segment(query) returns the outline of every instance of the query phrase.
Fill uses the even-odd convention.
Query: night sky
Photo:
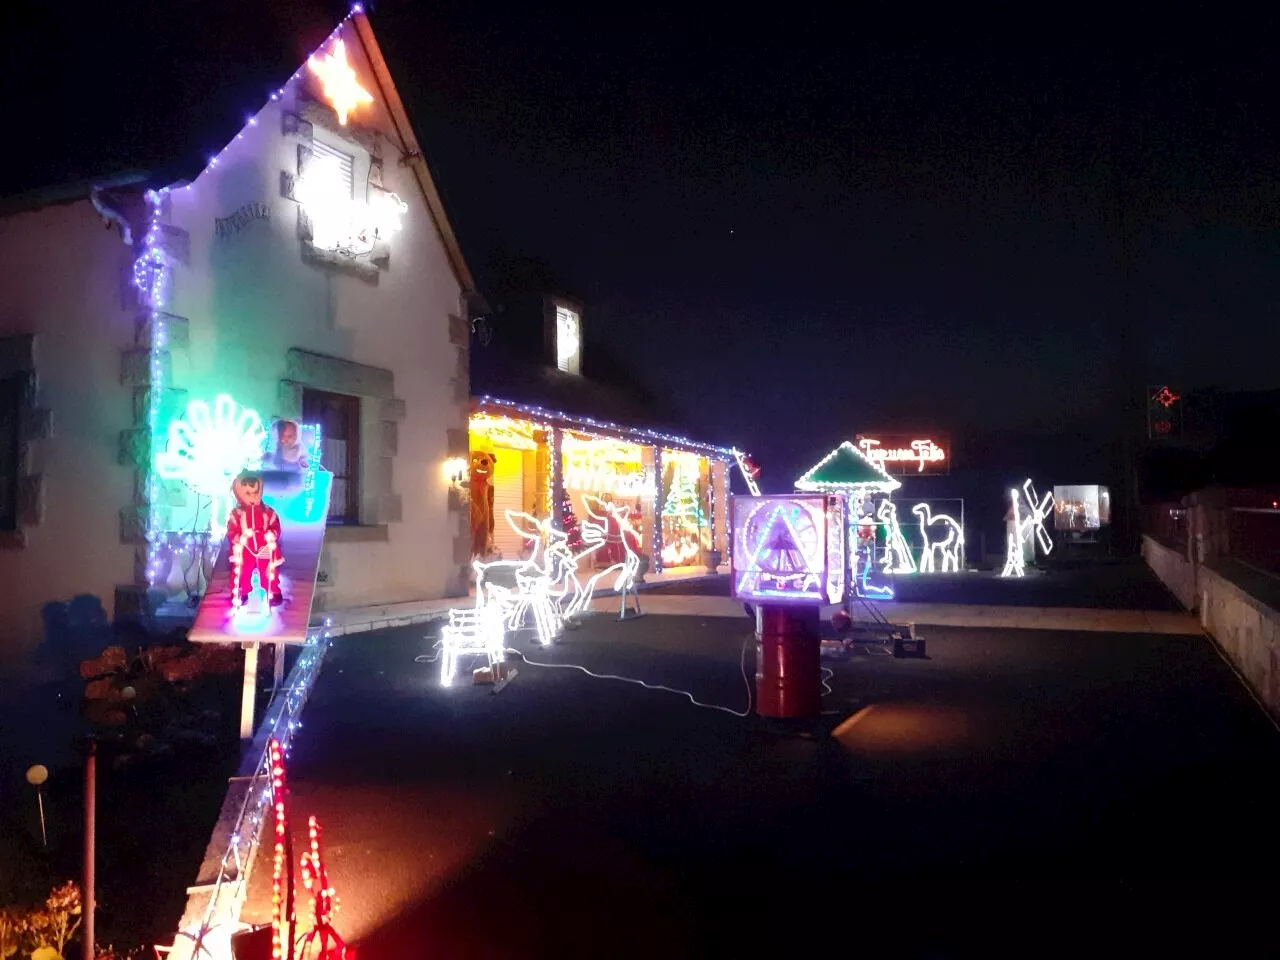
[[[787,472],[857,431],[891,426],[1095,431],[1120,422],[1125,390],[1139,401],[1147,382],[1235,389],[1273,387],[1280,336],[1280,114],[1274,58],[1277,12],[1228,24],[1215,6],[1159,10],[1129,23],[1071,7],[1008,19],[936,19],[922,7],[894,15],[796,8],[582,7],[573,11],[487,0],[373,3],[370,17],[424,144],[467,258],[483,287],[506,256],[542,258],[586,304],[586,323],[643,382],[670,397],[704,439],[742,443]],[[100,22],[18,5],[4,11],[8,61],[1,76],[10,105],[4,194],[140,153],[155,159],[180,128],[185,154],[208,153],[327,32],[346,8],[327,3],[104,5]]]

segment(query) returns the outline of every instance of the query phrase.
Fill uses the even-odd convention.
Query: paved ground
[[[495,697],[469,686],[440,690],[435,667],[412,662],[430,647],[418,628],[338,640],[305,713],[291,765],[295,826],[316,812],[325,824],[331,875],[343,903],[338,926],[360,943],[362,960],[413,957],[749,957],[768,951],[944,957],[996,949],[1036,956],[1211,946],[1215,956],[1273,952],[1274,869],[1280,846],[1272,818],[1280,797],[1280,736],[1203,637],[933,629],[927,661],[863,655],[836,665],[825,723],[797,731],[694,707],[677,695],[526,665],[512,685]],[[746,620],[649,617],[629,623],[596,618],[542,657],[683,687],[706,701],[742,709],[747,699],[738,665],[748,626]],[[269,913],[269,868],[258,869],[245,918],[262,921]],[[858,718],[835,737],[822,735],[850,715]]]
[[[1176,612],[1183,608],[1141,559],[1120,561],[1085,563],[1069,567],[1056,567],[1050,573],[1030,572],[1025,578],[1001,578],[990,572],[973,572],[961,574],[900,576],[895,579],[896,600],[908,603],[940,603],[991,606],[1009,606],[1143,610]],[[655,594],[708,595],[728,595],[728,577],[658,585],[644,591]]]

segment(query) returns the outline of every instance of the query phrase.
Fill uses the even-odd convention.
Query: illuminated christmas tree
[[[706,525],[706,519],[703,511],[696,477],[687,471],[676,468],[673,472],[663,510],[664,517],[669,517],[685,521],[690,525],[700,527]]]
[[[585,545],[582,536],[580,523],[573,509],[570,495],[566,492],[562,498],[561,511],[561,522],[562,528],[566,535],[566,544],[571,551],[580,551]]]
[[[699,493],[697,475],[691,471],[681,469],[673,463],[668,491],[663,507],[663,547],[661,555],[662,563],[667,566],[678,566],[696,562],[701,549],[701,531],[707,524]]]

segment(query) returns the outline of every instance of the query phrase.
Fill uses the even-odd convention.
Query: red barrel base
[[[816,606],[762,606],[759,612],[759,627],[757,637],[756,711],[759,716],[778,718],[805,718],[818,716],[821,712],[820,611]]]

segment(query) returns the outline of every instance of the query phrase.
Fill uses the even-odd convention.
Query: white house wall
[[[263,109],[228,150],[186,189],[172,187],[161,208],[172,275],[162,408],[164,421],[193,401],[227,393],[264,416],[299,416],[303,385],[361,396],[361,498],[359,527],[329,528],[317,607],[327,609],[441,597],[461,590],[467,542],[465,508],[448,492],[442,469],[446,457],[467,454],[467,331],[457,278],[418,184],[392,138],[395,130],[380,99],[351,122],[382,157],[381,182],[409,205],[385,266],[362,274],[304,260],[297,202],[287,196],[286,175],[298,173],[299,146],[307,144],[328,109],[295,80],[283,98]],[[7,273],[0,301],[0,368],[33,353],[37,387],[24,472],[28,514],[19,535],[0,535],[0,659],[28,652],[43,636],[42,610],[48,603],[93,596],[102,632],[116,613],[117,588],[140,584],[147,516],[145,471],[128,462],[130,449],[145,466],[137,431],[146,421],[148,325],[129,279],[136,254],[85,200],[0,219],[0,245]],[[383,96],[349,21],[342,31],[364,87]],[[265,204],[270,216],[242,221],[219,237],[215,223],[249,204]],[[158,515],[169,522],[183,519],[183,493],[170,487]],[[355,174],[362,187],[369,164]]]
[[[461,346],[451,342],[451,318],[457,327],[461,290],[419,188],[389,138],[380,138],[383,185],[408,203],[402,229],[391,237],[389,265],[377,271],[376,282],[338,268],[304,261],[299,233],[299,203],[282,195],[282,176],[297,173],[299,150],[318,134],[333,142],[334,132],[314,134],[303,117],[325,109],[286,97],[259,112],[255,123],[188,188],[171,190],[164,221],[186,232],[190,263],[175,268],[170,312],[187,320],[189,346],[172,349],[172,386],[184,391],[187,400],[227,393],[264,416],[299,416],[300,394],[291,396],[288,384],[309,379],[296,351],[346,360],[393,374],[393,397],[361,399],[361,528],[330,528],[322,569],[326,578],[319,602],[332,608],[440,597],[460,588],[453,541],[464,532],[461,510],[450,511],[442,467],[449,454],[449,431],[466,429],[465,326]],[[215,222],[251,204],[267,204],[270,214],[225,237],[215,235]],[[361,194],[368,157],[356,164],[356,190]],[[348,37],[348,56],[356,66],[359,46]]]
[[[117,585],[132,580],[134,549],[120,539],[120,507],[132,500],[133,471],[118,459],[119,436],[132,420],[132,394],[121,385],[121,352],[133,343],[136,308],[128,281],[133,255],[85,199],[0,218],[0,253],[6,266],[0,301],[0,354],[24,351],[29,336],[36,384],[23,466],[29,498],[18,535],[0,535],[0,663],[10,662],[29,652],[43,637],[45,616],[53,623],[74,618],[76,630],[105,631]]]

